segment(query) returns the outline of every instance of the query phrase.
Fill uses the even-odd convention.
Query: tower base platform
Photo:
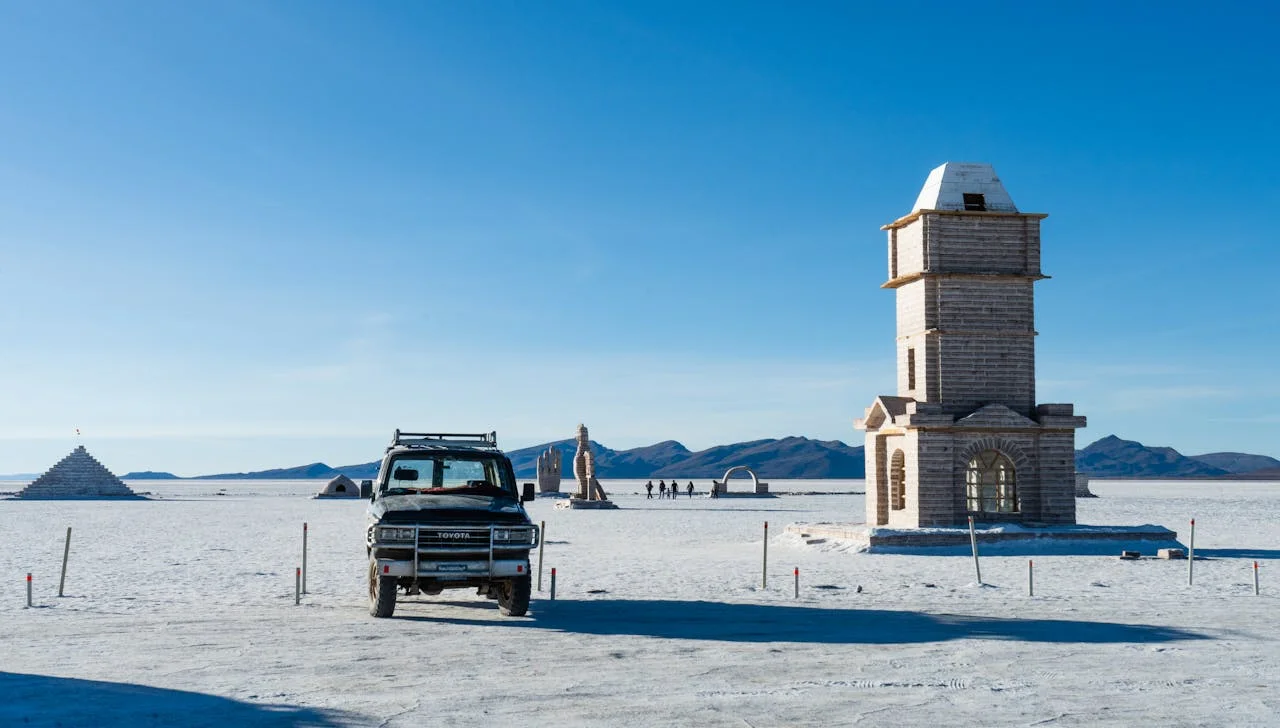
[[[974,532],[982,552],[994,555],[1035,553],[1050,554],[1117,554],[1122,550],[1156,553],[1159,548],[1181,548],[1176,532],[1157,525],[1148,524],[1136,526],[1053,525],[1033,526],[1022,524],[978,524]],[[969,552],[971,547],[968,527],[946,527],[911,529],[897,529],[860,523],[829,523],[794,523],[786,526],[784,533],[811,545],[832,541],[873,553],[936,553]]]

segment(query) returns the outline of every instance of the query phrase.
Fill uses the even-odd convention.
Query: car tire
[[[514,617],[525,616],[528,610],[531,592],[531,580],[528,574],[514,578],[504,583],[500,588],[498,598],[499,608],[502,615]]]
[[[394,612],[397,593],[397,579],[395,577],[379,574],[376,559],[370,559],[369,578],[369,610],[371,615],[378,618],[390,618]]]

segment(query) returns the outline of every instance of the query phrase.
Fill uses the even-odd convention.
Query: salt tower
[[[39,499],[95,498],[115,497],[120,498],[141,498],[98,461],[81,444],[18,494],[18,498]]]
[[[855,426],[866,431],[866,524],[905,528],[963,525],[970,516],[984,522],[1019,522],[1029,524],[1075,524],[1074,435],[1087,421],[1074,413],[1072,404],[1035,404],[1034,283],[1046,277],[1040,271],[1040,222],[1047,214],[1019,212],[990,164],[947,163],[932,170],[910,213],[881,228],[888,233],[888,280],[882,287],[896,291],[897,395],[878,397]]]

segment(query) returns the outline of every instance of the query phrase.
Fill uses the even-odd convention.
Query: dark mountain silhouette
[[[615,450],[592,440],[598,478],[719,478],[730,467],[743,464],[752,468],[762,478],[840,478],[859,479],[865,477],[864,448],[835,440],[823,441],[796,436],[716,446],[694,453],[678,442],[669,440],[628,450]],[[1077,471],[1101,478],[1214,477],[1225,478],[1280,479],[1280,459],[1242,453],[1211,453],[1190,458],[1169,447],[1150,447],[1109,435],[1076,452]],[[341,473],[357,481],[376,477],[380,461],[332,467],[322,463],[253,472],[198,476],[202,479],[282,479],[331,478]],[[564,478],[571,482],[576,443],[572,438],[508,452],[519,479],[526,482],[535,476],[537,455],[553,445],[561,450]],[[142,473],[127,473],[126,479],[174,477],[163,473]]]
[[[1208,477],[1228,475],[1227,470],[1182,455],[1171,447],[1149,447],[1135,441],[1122,440],[1114,435],[1110,435],[1093,443],[1075,454],[1076,471],[1098,477]]]
[[[694,453],[676,441],[666,441],[644,447],[621,451],[613,450],[592,441],[597,478],[630,478],[671,477],[705,478],[722,476],[728,468],[737,465],[748,465],[762,478],[863,478],[865,470],[862,446],[851,447],[840,441],[819,441],[799,436],[718,446]],[[535,475],[536,457],[549,446],[542,445],[509,453],[520,478],[530,478]],[[549,443],[562,451],[563,470],[567,478],[572,478],[572,458],[577,449],[574,439]]]

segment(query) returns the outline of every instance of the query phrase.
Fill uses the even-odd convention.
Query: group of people
[[[664,480],[660,480],[658,486],[658,498],[676,498],[680,493],[681,487],[674,479],[669,487]],[[646,483],[647,500],[653,498],[654,485],[651,480]],[[694,485],[691,480],[687,486],[686,490],[688,497],[692,498],[694,491]]]

